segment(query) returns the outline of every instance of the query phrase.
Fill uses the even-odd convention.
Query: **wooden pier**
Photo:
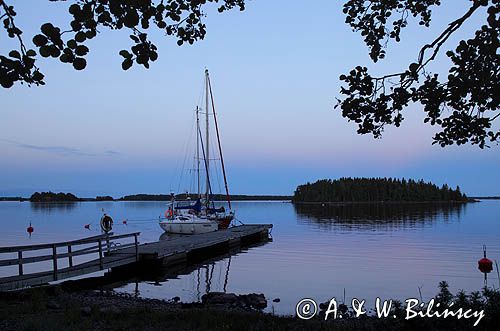
[[[129,266],[170,266],[187,261],[192,256],[202,256],[214,251],[227,250],[232,247],[260,241],[267,239],[272,225],[268,224],[258,224],[254,225],[243,225],[204,234],[194,235],[177,236],[155,242],[140,244],[139,239],[140,232],[121,235],[106,234],[73,241],[37,245],[6,247],[0,247],[0,254],[11,253],[17,253],[17,258],[5,259],[0,259],[0,267],[18,265],[18,275],[0,278],[0,291],[7,291],[37,285],[45,284],[49,282],[75,277],[111,268],[127,272]],[[32,273],[25,273],[24,266],[29,263],[52,261],[52,270]],[[23,252],[50,250],[51,254],[27,257]],[[73,264],[75,256],[89,255],[90,260],[79,264]],[[67,261],[67,266],[63,268],[58,267],[61,260]],[[84,248],[74,249],[79,246],[85,246]],[[122,241],[133,241],[126,243]]]

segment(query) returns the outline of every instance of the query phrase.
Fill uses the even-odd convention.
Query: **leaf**
[[[126,58],[122,63],[122,68],[123,70],[127,70],[132,66],[133,62],[131,58]]]
[[[21,59],[21,57],[20,53],[16,50],[13,50],[9,52],[9,56],[14,58]]]
[[[69,8],[69,13],[73,14],[73,15],[77,14],[80,10],[80,6],[76,4],[72,4]]]
[[[48,41],[46,37],[44,35],[38,34],[33,37],[33,43],[38,47],[45,46]]]
[[[89,50],[85,45],[78,45],[75,50],[75,53],[79,56],[83,56],[87,54]]]
[[[85,41],[87,38],[85,33],[81,31],[80,30],[77,34],[76,32],[75,39],[76,41],[81,43]]]
[[[48,46],[41,46],[39,52],[40,50],[40,55],[43,57],[49,57],[51,53],[51,48]]]
[[[54,30],[54,26],[50,23],[46,23],[41,26],[41,32],[48,36],[52,34]]]
[[[409,66],[409,70],[412,72],[416,72],[418,70],[419,66],[417,63],[411,63]]]
[[[59,58],[61,62],[66,63],[70,63],[71,61],[71,56],[69,54],[65,53],[64,53],[59,57],[61,58]]]
[[[119,56],[120,55],[126,59],[130,58],[133,56],[126,50],[122,50],[119,52]]]
[[[83,58],[77,57],[73,62],[73,67],[77,70],[83,70],[86,66],[86,60]]]
[[[67,41],[67,46],[72,49],[75,49],[77,46],[77,44],[75,40],[73,39],[71,39]]]

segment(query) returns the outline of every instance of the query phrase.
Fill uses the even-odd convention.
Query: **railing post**
[[[104,269],[103,264],[103,258],[102,243],[101,239],[99,239],[98,244],[99,251],[99,255],[100,269],[102,270]]]
[[[134,235],[135,246],[136,262],[139,260],[138,247],[138,237],[136,233]]]
[[[57,252],[56,245],[52,245],[53,264],[53,279],[56,280],[58,279],[57,272],[58,272],[57,259]]]
[[[18,251],[19,269],[19,275],[23,275],[23,262],[22,251]]]
[[[106,234],[106,239],[107,253],[109,256],[110,252],[110,247],[109,234]]]
[[[72,251],[71,244],[69,244],[67,248],[68,252],[69,266],[69,267],[73,267]]]

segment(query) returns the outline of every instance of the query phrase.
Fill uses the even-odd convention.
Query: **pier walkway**
[[[122,268],[130,265],[147,264],[170,266],[187,260],[190,255],[209,252],[213,250],[228,249],[242,244],[260,241],[268,237],[272,224],[257,224],[253,225],[243,225],[204,234],[177,236],[155,242],[139,244],[139,232],[120,235],[107,234],[71,241],[37,245],[5,247],[0,247],[0,267],[13,266],[18,265],[17,275],[0,278],[0,291],[13,290],[79,276],[116,267],[126,273],[127,268]],[[50,271],[25,273],[25,265],[44,261],[52,261]],[[75,258],[81,256],[88,256],[87,261],[77,264]],[[17,258],[2,259],[2,254],[17,254]],[[60,267],[63,263],[65,267]]]

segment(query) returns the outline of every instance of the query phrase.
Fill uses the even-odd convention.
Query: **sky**
[[[381,139],[356,134],[356,126],[344,119],[334,107],[340,88],[339,75],[358,65],[365,65],[375,74],[398,72],[416,59],[420,46],[438,36],[450,21],[461,16],[467,10],[468,0],[443,1],[443,6],[434,10],[431,28],[420,27],[416,22],[402,32],[402,42],[389,44],[386,58],[375,65],[371,62],[361,36],[344,24],[341,1],[251,0],[243,13],[237,10],[218,14],[213,6],[206,9],[207,36],[193,45],[177,46],[176,41],[153,29],[148,33],[159,49],[159,58],[148,70],[136,65],[126,72],[121,69],[121,58],[117,53],[132,46],[127,31],[111,31],[104,29],[88,43],[87,68],[80,72],[54,59],[40,59],[38,64],[47,79],[44,87],[17,85],[10,89],[0,89],[0,196],[27,196],[36,191],[72,192],[83,197],[102,195],[120,196],[137,193],[166,193],[184,189],[179,179],[193,125],[194,111],[202,93],[204,69],[210,70],[230,191],[235,194],[292,194],[297,185],[325,178],[354,177],[405,177],[458,186],[469,195],[500,195],[500,157],[498,144],[483,150],[471,145],[442,148],[431,143],[435,128],[423,123],[423,113],[419,104],[409,106],[404,112],[405,120],[400,128],[387,127]],[[11,1],[18,13],[17,23],[23,31],[28,45],[42,23],[51,22],[63,28],[69,24],[68,3],[43,1]],[[444,50],[454,48],[460,39],[472,37],[484,16],[477,12],[445,45]],[[429,68],[435,72],[446,73],[447,56],[440,56]],[[1,51],[14,44],[4,34],[0,34]]]

